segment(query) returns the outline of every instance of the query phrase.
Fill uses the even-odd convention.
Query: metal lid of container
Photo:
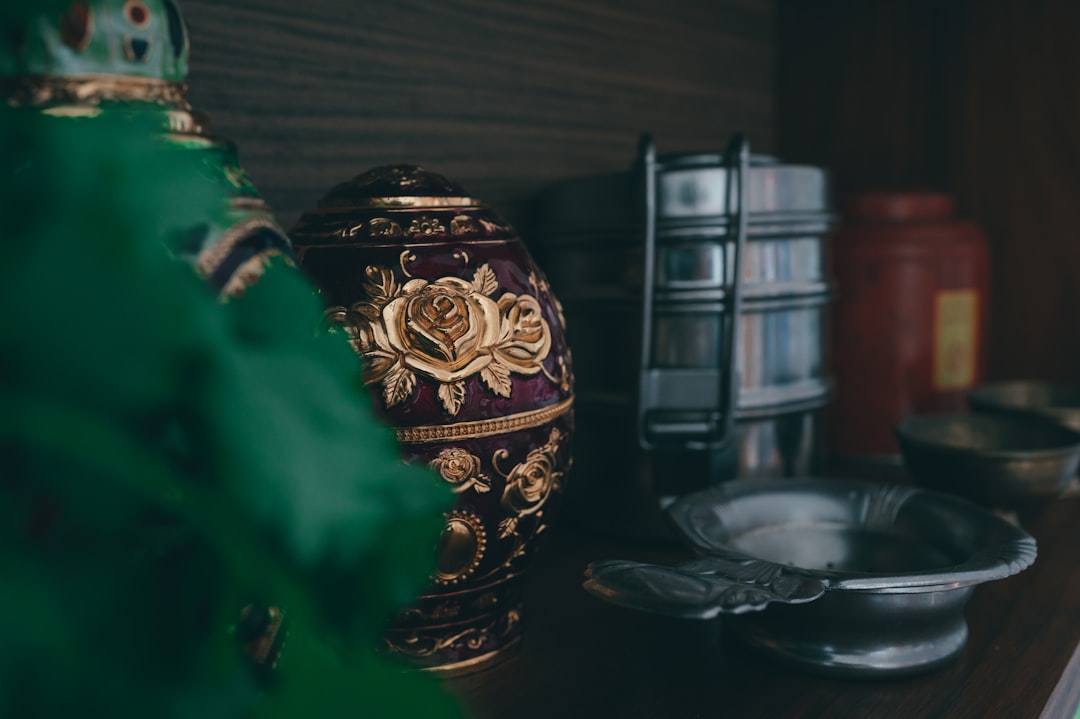
[[[729,212],[725,202],[729,172],[721,153],[665,155],[659,158],[658,197],[658,218],[714,217]],[[757,155],[751,157],[748,178],[748,210],[751,215],[786,213],[824,213],[829,208],[827,173],[819,167],[781,164],[773,157]]]
[[[625,171],[571,179],[549,186],[538,196],[533,212],[536,233],[556,242],[602,230],[632,241],[634,229],[640,226],[642,189],[640,165]],[[795,232],[820,233],[832,222],[827,171],[819,167],[781,164],[771,156],[753,155],[750,160],[747,182],[749,234],[757,236]],[[658,155],[656,171],[656,222],[664,230],[707,226],[715,234],[726,234],[730,213],[739,209],[726,203],[729,172],[721,152]]]

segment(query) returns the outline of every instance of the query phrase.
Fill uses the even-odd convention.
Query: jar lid
[[[401,164],[380,166],[333,187],[318,203],[317,207],[304,213],[289,234],[296,247],[334,242],[379,244],[389,242],[397,244],[455,242],[473,240],[509,240],[518,238],[515,230],[480,200],[473,197],[460,185],[442,175],[425,170],[422,166]]]
[[[955,215],[955,200],[951,195],[942,192],[913,190],[900,191],[876,190],[849,194],[841,198],[840,205],[842,212],[846,217],[854,219],[885,220],[927,220],[948,219]]]
[[[448,207],[469,208],[482,206],[478,200],[469,196],[461,185],[439,174],[428,171],[419,166],[402,164],[378,167],[334,187],[317,203],[320,209],[381,208],[443,208]]]

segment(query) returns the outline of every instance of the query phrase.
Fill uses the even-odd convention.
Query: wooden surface
[[[1080,499],[1059,500],[1027,526],[1040,544],[1036,564],[1015,577],[978,586],[967,608],[970,637],[961,659],[931,674],[905,679],[862,681],[816,677],[782,668],[751,655],[726,637],[719,623],[665,620],[609,606],[586,595],[581,588],[582,573],[588,561],[604,558],[630,558],[645,561],[676,561],[685,556],[682,550],[615,541],[563,525],[531,575],[527,596],[525,640],[517,657],[484,673],[447,682],[476,719],[576,717],[618,717],[626,719],[688,719],[693,717],[762,718],[984,719],[988,717],[1073,719],[1080,699]]]
[[[988,342],[990,378],[1049,378],[1080,383],[1080,333],[1073,330],[1080,312],[1080,117],[1080,97],[1075,88],[1075,69],[1080,66],[1080,4],[1074,0],[1034,0],[1022,3],[1005,0],[821,0],[777,0],[777,126],[779,154],[787,160],[823,164],[833,169],[838,191],[917,185],[955,192],[963,212],[980,223],[989,238],[993,264]]]
[[[380,164],[415,162],[459,180],[514,222],[527,198],[543,185],[559,179],[630,166],[641,131],[652,131],[661,151],[721,150],[732,131],[746,130],[758,150],[773,150],[773,0],[673,0],[660,4],[647,0],[533,0],[525,3],[488,0],[398,0],[378,3],[349,0],[184,0],[192,41],[191,102],[211,117],[214,129],[238,143],[242,162],[287,227],[333,185]]]

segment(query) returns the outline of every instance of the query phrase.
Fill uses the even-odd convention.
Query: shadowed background
[[[184,5],[192,35],[191,101],[210,115],[217,131],[237,142],[244,165],[287,227],[334,184],[379,164],[414,161],[459,180],[515,223],[521,221],[525,201],[541,186],[562,178],[628,167],[641,131],[653,132],[661,152],[720,150],[732,131],[747,131],[755,151],[830,167],[838,190],[899,184],[939,187],[956,193],[962,211],[981,223],[989,238],[994,265],[988,364],[990,378],[1041,377],[1080,381],[1080,188],[1080,101],[1071,76],[1080,63],[1080,5],[1070,0],[1035,0],[1022,5],[1004,0],[824,0],[812,3],[795,0],[536,0],[526,3],[485,0],[406,0],[379,3],[350,0],[187,0]]]

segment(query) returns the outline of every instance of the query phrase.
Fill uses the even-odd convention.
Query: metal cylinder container
[[[733,477],[791,477],[811,471],[819,443],[819,411],[831,396],[824,337],[830,285],[825,268],[825,235],[831,223],[826,172],[816,167],[784,165],[769,157],[750,155],[745,140],[737,136],[723,153],[657,156],[651,138],[645,137],[638,160],[629,171],[565,181],[546,189],[535,202],[531,241],[564,305],[577,376],[579,441],[575,454],[576,486],[567,495],[569,517],[603,531],[642,536],[669,534],[658,507],[675,496]]]

